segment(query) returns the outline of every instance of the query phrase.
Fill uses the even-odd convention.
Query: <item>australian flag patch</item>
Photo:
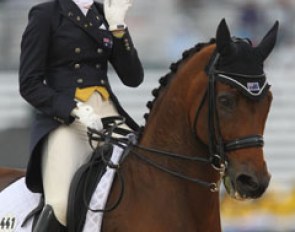
[[[103,43],[105,47],[110,48],[112,48],[113,43],[112,39],[108,38],[109,37],[104,37],[103,39]]]
[[[259,82],[248,82],[247,85],[247,89],[251,92],[259,92],[260,90]]]

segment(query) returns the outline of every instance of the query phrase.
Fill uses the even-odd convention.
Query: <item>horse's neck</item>
[[[196,156],[208,158],[208,148],[194,136],[193,130],[188,119],[186,100],[187,91],[192,83],[195,83],[195,77],[190,79],[189,75],[183,73],[179,73],[170,84],[169,89],[160,96],[159,102],[152,111],[141,141],[141,145],[146,147],[163,150],[188,156]],[[138,178],[143,185],[137,190],[141,191],[145,183],[148,191],[151,197],[151,204],[164,214],[170,211],[168,219],[182,220],[187,223],[189,218],[195,218],[191,222],[190,228],[196,227],[200,231],[207,231],[208,228],[204,227],[200,230],[205,216],[212,219],[212,223],[215,230],[211,231],[218,231],[219,221],[219,197],[217,193],[213,193],[206,187],[183,180],[179,179],[150,166],[144,166],[144,170],[135,170],[135,173],[140,173]],[[208,164],[189,161],[183,161],[159,155],[140,151],[143,155],[172,170],[210,183],[218,180],[218,173]],[[201,89],[205,87],[199,83],[200,87],[199,98],[200,103],[203,96]],[[137,167],[142,167],[144,164],[136,163]],[[191,231],[189,229],[181,231]]]
[[[204,224],[204,217],[206,222],[210,221],[210,226],[214,227],[214,231],[218,232],[220,228],[219,213],[219,198],[217,193],[211,193],[208,188],[173,176],[145,163],[137,158],[131,152],[129,162],[126,162],[126,169],[130,179],[126,182],[129,194],[130,200],[136,202],[135,208],[135,212],[142,212],[142,218],[155,219],[161,218],[159,223],[152,231],[207,231],[209,226]],[[195,137],[187,119],[187,115],[183,112],[185,108],[182,95],[184,91],[177,90],[177,83],[174,83],[175,86],[168,86],[171,90],[172,96],[168,94],[162,97],[160,106],[155,109],[145,129],[140,145],[150,148],[172,152],[187,156],[197,156],[208,157],[208,148]],[[136,149],[133,151],[173,171],[211,183],[216,181],[217,177],[216,173],[209,164],[175,159]],[[158,230],[156,228],[162,228]]]
[[[121,168],[124,179],[125,187],[123,200],[117,209],[112,212],[105,215],[103,231],[134,232],[161,232],[165,231],[174,232],[192,232],[203,231],[216,232],[220,231],[219,200],[218,193],[211,193],[208,188],[178,178],[165,173],[137,158],[135,152],[175,171],[181,172],[187,175],[207,181],[216,181],[215,173],[209,165],[201,163],[193,163],[189,161],[182,161],[169,158],[165,158],[157,154],[153,154],[139,150],[135,148],[135,150],[132,150]],[[185,143],[187,147],[183,150],[177,145],[177,137],[169,136],[168,132],[167,136],[171,139],[170,144],[176,144],[169,149],[172,152],[177,152],[184,155],[198,155],[206,150],[192,150],[192,142],[189,140]],[[141,143],[141,145],[153,148],[168,150],[166,139],[160,139],[154,144],[152,140],[147,140],[151,143]],[[115,202],[120,192],[120,186],[116,181],[109,202]],[[187,133],[183,134],[179,131],[182,136],[189,136]],[[194,148],[199,148],[196,143]],[[164,129],[162,132],[167,133]],[[158,146],[163,145],[163,148]]]
[[[148,231],[159,232],[167,231],[172,232],[220,231],[219,206],[219,198],[218,193],[211,193],[208,188],[173,176],[158,169],[136,157],[135,153],[147,158],[173,171],[208,182],[216,182],[218,177],[217,173],[207,164],[196,162],[179,160],[135,148],[130,153],[122,168],[122,172],[125,182],[125,189],[123,201],[115,211],[105,216],[104,223],[105,231],[113,231],[146,232]],[[193,136],[194,131],[192,129],[186,111],[185,95],[192,81],[187,78],[184,80],[177,79],[169,84],[169,91],[162,92],[153,107],[143,135],[139,144],[146,147],[171,152],[189,156],[199,156],[208,157],[207,148]],[[114,202],[120,191],[120,187],[116,181],[109,201]],[[205,86],[200,86],[201,89]]]
[[[199,78],[198,82],[196,84],[196,77],[190,77],[186,74],[178,73],[170,83],[168,90],[162,93],[154,106],[139,144],[145,147],[176,153],[187,156],[198,156],[204,158],[209,158],[208,148],[204,143],[199,140],[191,121],[189,119],[189,109],[190,107],[187,101],[187,92],[192,84],[196,85],[197,97],[194,96],[189,98],[199,98],[194,100],[199,103],[199,105],[192,107],[195,114],[201,103],[206,87],[206,82],[204,85],[204,79]],[[212,182],[217,178],[216,173],[209,164],[205,164],[197,162],[187,161],[183,161],[173,158],[145,152],[144,155],[163,164],[173,170],[176,170],[182,173]],[[182,78],[183,75],[187,78]]]

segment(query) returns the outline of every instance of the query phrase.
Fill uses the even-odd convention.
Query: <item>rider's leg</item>
[[[54,131],[50,133],[43,147],[42,162],[42,173],[44,193],[45,200],[45,204],[52,206],[55,215],[57,219],[62,225],[66,226],[66,220],[68,200],[69,191],[71,182],[74,175],[79,168],[90,159],[92,151],[89,145],[86,130],[77,120],[68,126],[61,126]]]
[[[63,125],[50,133],[46,141],[44,142],[42,158],[42,172],[43,184],[45,199],[45,204],[50,205],[53,209],[54,214],[57,219],[62,225],[66,226],[67,209],[70,184],[74,175],[79,168],[90,159],[92,151],[88,142],[87,132],[85,127],[76,120],[71,125],[67,126]],[[97,113],[103,117],[112,115],[118,115],[118,114],[112,102],[107,101],[103,101],[101,97],[98,93],[94,93],[87,103],[93,107]]]

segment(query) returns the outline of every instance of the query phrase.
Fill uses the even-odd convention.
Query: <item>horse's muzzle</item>
[[[252,174],[246,173],[240,173],[236,175],[235,184],[235,186],[236,190],[242,198],[250,198],[255,199],[253,198],[258,198],[264,193],[267,188],[269,184],[270,179],[270,175],[265,175],[262,177],[258,177]]]

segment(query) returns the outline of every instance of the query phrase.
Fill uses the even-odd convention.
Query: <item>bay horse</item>
[[[171,65],[171,71],[167,75],[160,79],[160,87],[152,92],[156,99],[147,104],[151,111],[146,116],[146,124],[142,131],[137,143],[130,145],[128,154],[120,166],[120,172],[124,179],[124,194],[122,200],[115,210],[104,214],[102,231],[107,232],[216,232],[221,231],[221,226],[219,200],[219,183],[222,179],[227,191],[234,199],[251,199],[261,197],[267,188],[270,181],[270,177],[263,154],[263,136],[265,125],[272,101],[272,95],[263,68],[263,63],[274,47],[276,40],[278,28],[278,21],[255,48],[250,40],[232,37],[224,18],[217,28],[216,38],[207,43],[201,43],[183,53],[182,59]],[[115,179],[112,187],[107,206],[115,203],[121,191],[119,180]]]

